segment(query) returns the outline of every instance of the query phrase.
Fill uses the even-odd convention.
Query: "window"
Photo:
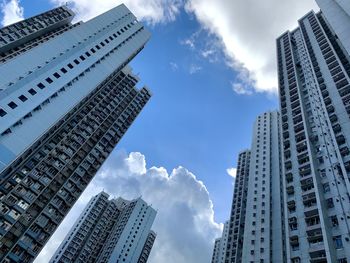
[[[85,53],[87,57],[90,57],[92,55],[88,52]]]
[[[73,66],[70,62],[67,66],[71,69],[73,69]]]
[[[17,104],[12,101],[7,105],[12,109],[15,109],[17,106]]]
[[[53,74],[56,79],[57,77],[57,79],[61,77],[59,73],[56,72]]]
[[[61,72],[65,74],[67,73],[67,70],[65,68],[61,68]]]
[[[92,53],[95,53],[96,52],[94,48],[90,49]]]
[[[85,59],[86,58],[82,55],[81,54],[80,58],[83,62]]]
[[[6,115],[7,114],[5,110],[4,112],[4,110],[0,108],[0,117],[2,117]]]
[[[333,227],[337,227],[339,224],[338,220],[336,215],[330,217],[331,223]]]
[[[323,183],[323,187],[324,193],[331,191],[330,190],[330,188],[329,183],[325,183],[324,185]]]
[[[76,59],[75,58],[74,63],[77,65],[81,63]]]
[[[333,200],[334,199],[330,198],[326,200],[327,206],[329,208],[333,208],[334,206]]]
[[[101,49],[99,45],[94,46],[99,50]]]
[[[25,102],[27,99],[27,97],[23,95],[22,95],[18,97],[22,102]]]
[[[54,81],[50,78],[46,78],[46,81],[50,84]]]
[[[37,87],[41,88],[39,89],[44,89],[45,87],[45,85],[41,83],[40,83],[36,85],[38,86]]]
[[[341,236],[336,236],[334,237],[333,238],[334,244],[336,249],[342,249],[343,247]]]
[[[29,93],[34,96],[37,92],[33,89],[28,90]]]

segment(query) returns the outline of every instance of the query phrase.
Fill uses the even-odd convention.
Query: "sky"
[[[127,0],[73,0],[68,3],[77,15],[75,21],[87,20],[123,2],[146,26],[152,33],[152,37],[142,52],[132,61],[131,66],[141,79],[139,87],[146,85],[152,90],[153,96],[61,225],[38,257],[36,263],[47,262],[90,198],[103,189],[112,195],[131,199],[141,196],[158,211],[153,228],[158,234],[149,263],[209,263],[214,239],[221,235],[222,223],[228,219],[232,200],[236,161],[240,151],[250,147],[253,122],[258,114],[278,108],[275,39],[284,32],[297,27],[297,20],[312,9],[318,10],[314,0]],[[61,4],[66,4],[67,0],[0,0],[0,20],[3,26],[31,16]]]

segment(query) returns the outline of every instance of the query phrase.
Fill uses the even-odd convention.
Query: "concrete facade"
[[[233,200],[230,219],[229,231],[224,263],[243,262],[284,262],[285,256],[283,205],[283,177],[281,161],[280,114],[276,111],[264,113],[258,117],[254,125],[252,145],[250,150],[243,151],[239,155]]]
[[[281,192],[281,185],[282,179],[280,153],[279,149],[280,145],[279,113],[276,111],[272,112],[266,112],[258,117],[253,130],[253,139],[251,149],[249,176],[247,192],[247,201],[244,228],[244,233],[242,253],[242,262],[283,262],[284,251],[283,242],[283,234],[284,234],[282,213],[283,207],[283,192]]]
[[[3,52],[0,68],[0,262],[32,262],[79,197],[113,149],[139,114],[152,95],[146,87],[138,90],[135,86],[139,80],[127,65],[143,48],[151,35],[124,5],[121,5],[85,23],[70,24],[74,13],[65,7],[59,8],[0,30],[0,35],[10,46],[1,46]],[[15,31],[32,30],[23,33],[24,37],[10,38]]]
[[[250,159],[251,154],[250,150],[245,150],[240,153],[238,158],[236,178],[235,181],[233,198],[232,202],[231,213],[229,223],[229,230],[225,255],[225,263],[230,262],[241,262],[242,258],[243,241],[244,233],[244,228],[246,212],[247,196],[248,183],[249,179]]]
[[[129,263],[147,262],[148,257],[157,234],[150,230],[156,215],[156,211],[141,199],[128,201],[121,198],[109,200],[108,194],[102,192],[91,199],[85,209],[75,223],[51,259],[49,263],[87,262],[85,263],[106,262],[131,262]]]
[[[350,132],[350,96],[349,61],[344,47],[326,19],[323,13],[310,12],[299,20],[299,27],[291,32],[285,32],[277,41],[280,102],[282,121],[283,155],[285,182],[285,211],[287,254],[287,262],[349,262],[350,258],[349,250],[350,242],[349,232],[350,212],[349,192],[350,154],[349,148]]]

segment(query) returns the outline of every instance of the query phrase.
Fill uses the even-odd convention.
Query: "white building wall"
[[[280,162],[280,156],[278,151],[279,143],[279,114],[276,112],[268,112],[260,115],[254,125],[249,174],[249,179],[247,199],[246,216],[244,232],[243,249],[242,262],[281,262],[283,259],[283,237],[281,205],[281,185]]]
[[[0,90],[0,109],[6,110],[7,114],[0,118],[0,163],[0,171],[26,149],[93,90],[109,75],[119,67],[124,67],[129,57],[143,47],[144,43],[150,38],[150,32],[142,30],[143,26],[137,22],[135,18],[124,5],[113,9],[54,38],[5,63],[0,65]],[[24,103],[18,98],[23,94],[27,99]],[[18,105],[13,110],[8,104],[12,102]],[[45,84],[44,90],[37,87],[39,83]],[[36,94],[32,95],[27,91],[34,89]],[[50,77],[53,82],[50,84],[45,80]],[[62,73],[61,68],[65,68],[68,72]],[[73,69],[68,68],[68,64],[74,65]],[[23,118],[30,113],[33,115],[28,118]],[[79,65],[75,64],[74,59],[78,59]],[[54,77],[55,72],[59,74],[59,78]],[[41,110],[33,111],[40,105]],[[11,133],[1,134],[10,129]],[[124,43],[128,37],[132,37],[132,39]],[[123,28],[129,24],[127,31]],[[79,57],[84,55],[84,61]],[[90,49],[96,50],[94,54]],[[104,47],[99,43],[104,42]],[[84,53],[89,52],[89,57]],[[98,62],[103,58],[103,63]],[[95,48],[98,44],[100,49]],[[8,86],[9,82],[13,85]],[[105,42],[106,38],[109,43]],[[60,90],[64,87],[64,91]]]
[[[143,247],[147,239],[149,231],[150,231],[156,215],[156,211],[144,201],[142,199],[138,199],[136,204],[129,218],[117,243],[114,248],[112,253],[109,258],[107,262],[110,263],[115,263],[118,259],[120,263],[121,262],[137,263],[138,260],[142,252]],[[114,237],[110,236],[109,240]]]
[[[329,22],[347,51],[350,55],[350,29],[349,31],[350,25],[350,1],[346,0],[316,0],[316,1]]]

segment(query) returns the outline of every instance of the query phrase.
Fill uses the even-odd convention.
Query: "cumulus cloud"
[[[13,0],[7,1],[9,0],[3,0],[0,5],[1,9],[2,16],[2,20],[1,22],[2,26],[6,26],[14,23],[24,19],[24,11],[23,7],[20,6],[20,4],[19,0]]]
[[[249,75],[248,82],[244,84],[244,80],[238,78],[236,81],[242,85],[235,87],[240,91],[253,87],[254,91],[263,92],[276,93],[277,89],[275,43],[275,39],[286,30],[293,29],[296,25],[297,20],[312,8],[317,9],[317,7],[313,0],[297,0],[293,1],[285,0],[267,0],[263,1],[249,0],[218,0],[214,1],[210,0],[188,0],[186,4],[187,11],[193,13],[204,28],[219,38],[222,48],[231,67],[238,72],[244,71],[248,71]]]
[[[145,156],[137,152],[128,154],[120,151],[113,153],[91,183],[50,240],[35,262],[40,263],[47,262],[64,237],[91,197],[103,190],[114,196],[121,196],[127,199],[132,199],[140,196],[155,208],[158,212],[153,228],[158,234],[149,261],[151,263],[196,263],[200,262],[209,263],[212,251],[212,247],[215,237],[220,236],[222,225],[215,223],[213,207],[206,186],[184,167],[178,167],[169,173],[164,167],[147,167]]]
[[[76,19],[85,21],[114,7],[120,4],[124,3],[138,18],[148,22],[152,24],[159,23],[163,23],[175,20],[176,16],[179,12],[179,8],[183,5],[182,0],[102,0],[72,0],[68,2],[70,6],[77,14],[77,18]],[[49,0],[56,5],[61,5],[65,4],[68,0]]]
[[[225,171],[229,174],[228,175],[235,179],[236,177],[237,172],[237,168],[235,168],[231,167],[233,168],[229,168]]]
[[[134,12],[137,17],[152,24],[174,21],[182,8],[195,17],[201,26],[199,30],[185,39],[180,41],[181,44],[186,45],[193,51],[198,53],[212,62],[223,61],[237,73],[237,77],[233,81],[233,90],[240,94],[251,94],[255,92],[265,92],[271,94],[277,94],[277,82],[275,46],[275,39],[285,31],[293,29],[297,24],[297,20],[310,10],[318,8],[314,0],[268,0],[262,1],[248,0],[142,0],[70,0],[71,5],[78,15],[78,19],[85,20],[101,13],[123,2]],[[67,0],[50,0],[55,4],[64,4]],[[204,47],[196,48],[196,42],[200,43]],[[246,76],[242,80],[240,76],[242,72]],[[203,32],[206,32],[206,38],[203,40]]]

